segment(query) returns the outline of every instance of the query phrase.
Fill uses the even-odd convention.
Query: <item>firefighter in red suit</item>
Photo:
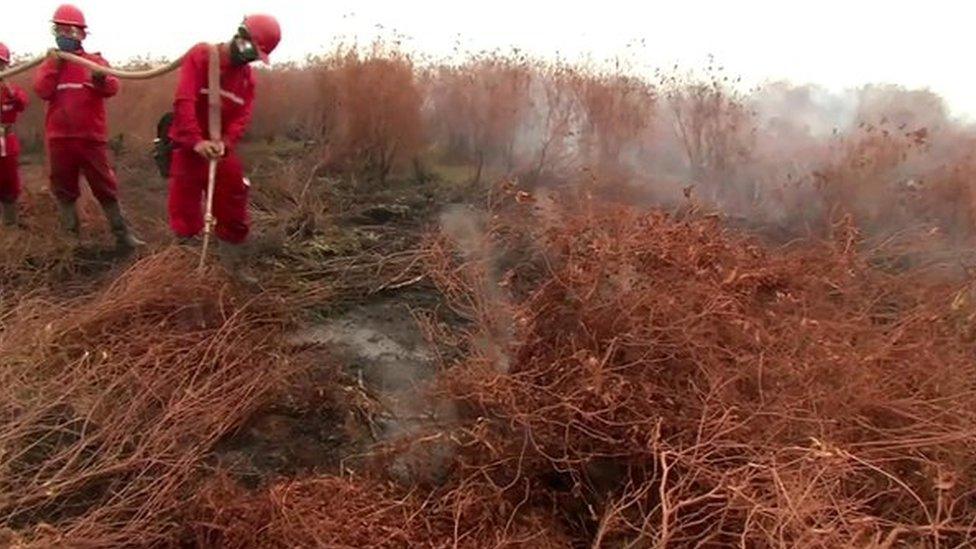
[[[5,226],[18,226],[16,203],[21,191],[18,165],[20,149],[20,144],[17,137],[13,132],[13,126],[16,122],[19,114],[26,109],[28,102],[27,94],[20,87],[0,81],[0,208],[2,208],[2,221]],[[0,72],[8,67],[11,60],[10,50],[0,42]]]
[[[132,235],[118,203],[116,175],[108,160],[105,100],[117,94],[120,88],[119,79],[58,58],[50,58],[43,63],[35,77],[34,88],[39,97],[48,103],[45,124],[52,191],[60,207],[62,227],[73,235],[79,232],[79,224],[75,203],[79,196],[79,179],[82,174],[103,209],[119,247],[130,249],[143,243]],[[108,67],[108,63],[98,54],[85,52],[82,47],[87,27],[84,16],[79,9],[71,5],[62,5],[56,11],[52,20],[58,48]]]
[[[219,159],[214,194],[213,209],[221,259],[232,273],[253,282],[253,278],[242,267],[242,246],[248,235],[250,227],[248,208],[249,181],[244,176],[242,164],[236,149],[250,122],[255,94],[255,83],[250,64],[259,59],[265,62],[280,41],[281,31],[276,19],[267,15],[253,15],[246,17],[232,40],[219,46],[222,136],[209,136],[208,73],[210,45],[200,44],[191,49],[183,60],[174,103],[174,117],[169,136],[175,147],[170,171],[168,209],[171,229],[183,241],[196,237],[204,227],[203,205],[208,182],[208,166],[211,159]]]

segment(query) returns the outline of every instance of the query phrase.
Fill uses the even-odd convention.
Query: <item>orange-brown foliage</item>
[[[354,50],[336,58],[319,82],[322,89],[335,90],[330,105],[336,118],[334,134],[330,141],[332,160],[337,167],[355,171],[364,171],[377,174],[382,181],[396,164],[411,158],[420,150],[425,135],[420,112],[422,100],[416,81],[412,63],[408,57],[395,53],[380,56],[376,51],[363,57]]]
[[[646,144],[645,130],[649,127],[652,117],[656,115],[656,92],[648,83],[639,79],[614,75],[596,75],[578,74],[574,83],[576,92],[585,117],[581,149],[587,164],[596,170],[603,177],[618,175],[627,176],[628,170],[620,174],[619,170],[629,168],[622,155],[628,152],[638,156]]]
[[[285,318],[272,306],[256,306],[240,299],[214,269],[201,276],[194,272],[195,258],[181,250],[172,249],[140,260],[110,286],[90,297],[58,304],[25,299],[4,313],[0,333],[0,534],[1,545],[71,546],[167,545],[177,533],[172,519],[180,512],[214,444],[258,408],[291,371],[279,352]]]
[[[480,54],[458,64],[427,63],[422,66],[394,47],[377,44],[369,48],[340,48],[305,62],[258,70],[258,101],[249,138],[270,142],[302,141],[328,168],[381,179],[401,173],[420,157],[469,166],[477,181],[484,175],[524,175],[531,181],[553,184],[576,180],[579,169],[587,169],[610,186],[627,186],[649,200],[672,204],[682,200],[682,190],[691,189],[696,198],[738,217],[821,231],[845,211],[872,234],[926,224],[961,241],[972,236],[974,218],[970,186],[972,130],[950,119],[943,101],[931,92],[906,90],[891,86],[869,86],[855,93],[833,96],[818,88],[773,84],[769,92],[744,90],[714,62],[703,74],[660,72],[655,83],[630,75],[532,59],[517,52]],[[159,80],[125,83],[122,94],[109,101],[113,145],[146,148],[158,116],[169,109],[175,76]],[[36,99],[18,129],[30,148],[39,149],[44,106]],[[144,66],[148,60],[135,60],[132,66]],[[16,80],[29,85],[29,75]]]
[[[465,65],[440,67],[427,75],[428,94],[431,105],[427,115],[433,143],[442,149],[448,160],[484,163],[495,166],[499,165],[510,171],[516,167],[516,141],[520,124],[530,108],[529,90],[533,77],[532,67],[524,57],[511,59],[497,56],[475,59]]]
[[[229,286],[187,276],[189,259],[172,250],[140,261],[114,285],[66,305],[6,301],[0,323],[0,494],[1,542],[44,545],[115,544],[450,546],[685,545],[811,547],[973,544],[976,399],[972,287],[947,287],[917,274],[888,274],[867,265],[860,228],[871,237],[918,225],[966,243],[973,235],[976,134],[946,117],[944,105],[931,94],[884,87],[864,89],[828,135],[789,115],[770,124],[752,110],[763,98],[740,91],[717,70],[700,79],[666,76],[659,88],[634,78],[525,59],[479,58],[460,66],[419,68],[404,53],[379,48],[336,51],[306,64],[261,71],[252,140],[317,142],[319,147],[291,202],[303,200],[319,165],[383,179],[428,149],[542,186],[575,188],[589,198],[581,204],[522,193],[488,216],[488,236],[456,254],[444,237],[416,256],[429,261],[429,275],[472,323],[468,357],[446,370],[439,388],[464,409],[449,439],[458,456],[443,486],[406,489],[373,479],[328,477],[279,482],[247,494],[227,483],[199,483],[212,444],[259,406],[283,373],[283,314],[238,302]],[[173,76],[149,83],[128,83],[111,104],[112,133],[142,147],[171,100]],[[732,232],[683,199],[686,195],[754,220],[817,227],[823,240],[778,250]],[[680,207],[672,214],[612,204],[579,179],[580,168]],[[36,276],[23,267],[58,265],[60,248],[41,254],[26,240],[0,268],[1,281],[13,285]],[[19,132],[38,143],[42,109],[36,100]],[[810,93],[784,93],[811,117],[827,115]],[[495,273],[496,252],[514,252],[509,273]],[[315,211],[307,211],[296,238],[314,230]]]
[[[472,422],[463,435],[468,444],[459,460],[474,478],[491,478],[515,502],[555,502],[580,529],[578,536],[592,546],[651,545],[661,546],[836,547],[891,543],[967,545],[976,538],[972,522],[976,436],[971,428],[976,415],[970,293],[926,283],[924,278],[886,275],[867,267],[857,256],[858,235],[849,224],[835,227],[835,241],[794,251],[770,250],[726,231],[711,217],[672,218],[659,212],[649,214],[595,203],[546,211],[535,228],[526,229],[524,207],[510,211],[515,224],[494,227],[496,237],[527,230],[536,236],[541,269],[525,262],[505,279],[528,296],[516,303],[511,323],[518,328],[506,364],[478,352],[448,372],[445,391],[466,405]],[[473,267],[444,269],[439,263],[434,274],[454,296],[465,283],[457,277]]]
[[[229,481],[218,479],[202,492],[195,503],[192,518],[194,543],[199,547],[245,548],[254,547],[282,548],[303,547],[459,547],[557,548],[569,546],[573,540],[561,531],[557,517],[537,510],[522,511],[508,507],[493,508],[490,492],[483,487],[468,485],[432,493],[419,489],[409,491],[393,484],[362,478],[321,477],[307,480],[282,482],[255,493],[246,493]]]
[[[744,96],[731,85],[722,68],[709,66],[704,78],[672,75],[666,77],[663,84],[679,141],[686,156],[692,181],[703,185],[704,195],[711,203],[724,206],[734,212],[747,212],[754,190],[749,183],[737,179],[741,168],[751,160],[755,127],[754,115],[747,107]]]

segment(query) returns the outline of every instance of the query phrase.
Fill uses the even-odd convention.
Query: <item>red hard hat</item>
[[[273,16],[260,14],[245,16],[243,24],[250,34],[251,39],[257,48],[261,59],[266,63],[269,61],[269,56],[280,42],[281,36],[281,30],[278,22]]]
[[[73,5],[69,4],[63,4],[57,8],[51,21],[56,24],[69,25],[79,27],[83,29],[87,27],[84,15],[80,9]]]
[[[4,43],[0,43],[0,62],[10,63],[10,52],[8,48]]]

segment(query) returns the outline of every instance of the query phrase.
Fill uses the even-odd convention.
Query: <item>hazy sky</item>
[[[910,87],[928,87],[944,96],[955,114],[976,119],[976,79],[972,62],[976,24],[976,4],[970,0],[811,0],[692,0],[627,2],[618,0],[592,0],[584,2],[537,0],[446,1],[414,0],[304,1],[214,0],[78,0],[74,2],[85,11],[91,29],[88,50],[101,50],[109,60],[120,61],[137,55],[176,56],[195,42],[229,38],[244,13],[264,11],[280,17],[285,37],[274,59],[297,59],[321,50],[339,37],[358,37],[362,42],[395,29],[411,38],[405,43],[412,48],[438,55],[449,55],[459,35],[463,46],[474,49],[515,46],[544,57],[559,53],[568,60],[590,53],[595,60],[624,54],[643,67],[702,66],[709,54],[751,83],[769,79],[787,79],[800,83],[814,82],[835,90],[871,82],[897,83]],[[36,0],[9,1],[0,20],[0,39],[17,52],[39,52],[52,44],[49,19],[59,1]],[[642,48],[627,48],[627,44],[642,41]]]

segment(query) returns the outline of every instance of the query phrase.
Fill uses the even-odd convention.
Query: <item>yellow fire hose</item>
[[[0,80],[11,77],[29,70],[40,65],[50,54],[47,55],[36,58],[28,62],[23,63],[0,72]]]
[[[183,56],[163,66],[141,71],[126,71],[103,66],[87,59],[70,53],[52,49],[45,55],[0,72],[0,79],[8,78],[27,71],[38,66],[48,58],[58,58],[85,66],[91,70],[124,79],[135,80],[144,80],[158,77],[178,69],[182,61]]]

